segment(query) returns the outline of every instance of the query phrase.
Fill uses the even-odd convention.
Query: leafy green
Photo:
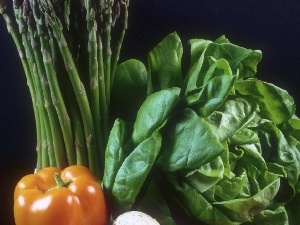
[[[254,219],[252,223],[248,223],[251,224],[259,224],[270,225],[274,224],[274,221],[276,221],[276,224],[281,225],[291,225],[288,220],[288,216],[284,207],[281,206],[272,210],[264,210],[259,213]]]
[[[295,193],[295,187],[299,181],[300,171],[300,142],[292,138],[288,140],[280,130],[274,123],[268,122],[264,122],[259,128],[262,133],[261,137],[268,138],[271,145],[269,146],[264,145],[266,152],[265,156],[269,161],[274,162],[284,167],[284,169],[287,175],[287,180],[294,193],[293,193],[291,197],[286,196],[286,201],[293,197]]]
[[[171,88],[163,90],[154,93],[148,96],[143,103],[138,111],[136,119],[134,125],[134,129],[132,137],[134,143],[139,143],[149,137],[153,132],[155,130],[164,123],[164,122],[175,107],[179,101],[179,97],[180,89],[178,88]]]
[[[147,79],[147,88],[143,87],[143,91],[147,90],[147,95],[136,110],[131,121],[116,120],[108,143],[106,159],[110,164],[106,166],[104,183],[108,193],[112,193],[112,201],[117,207],[111,210],[119,212],[138,209],[147,212],[163,225],[188,224],[194,225],[210,224],[214,225],[263,224],[297,224],[295,209],[299,203],[300,187],[300,120],[295,114],[295,107],[293,99],[286,91],[272,84],[256,79],[257,66],[261,58],[261,52],[240,47],[231,43],[223,36],[213,41],[201,39],[190,40],[191,53],[190,64],[185,76],[181,67],[182,47],[178,34],[174,33],[169,35],[151,51],[148,58]],[[136,63],[142,66],[141,62],[130,63],[126,62],[127,70],[136,75],[145,70],[136,69]]]
[[[111,93],[111,103],[112,107],[111,111],[114,116],[121,118],[128,121],[132,121],[135,117],[138,109],[146,97],[147,87],[146,89],[147,77],[147,72],[146,68],[143,63],[135,59],[131,59],[122,63],[117,66]]]
[[[261,58],[261,51],[256,51],[250,50],[230,43],[223,35],[214,42],[201,39],[194,39],[190,41],[191,45],[192,59],[191,58],[192,63],[191,68],[187,76],[188,81],[187,82],[186,93],[188,94],[198,88],[201,88],[207,81],[211,79],[210,66],[210,60],[207,60],[207,58],[212,57],[216,60],[226,60],[230,66],[233,74],[237,74],[238,72],[240,78],[245,78],[254,76],[257,70],[257,65]]]
[[[210,125],[213,130],[217,136],[219,141],[221,142],[225,140],[230,137],[244,127],[254,118],[255,114],[258,110],[258,106],[256,102],[255,102],[250,99],[242,98],[238,96],[234,96],[236,97],[231,97],[226,100],[223,105],[212,113],[206,120]]]
[[[212,160],[222,153],[223,149],[222,145],[218,142],[217,138],[209,126],[203,119],[199,118],[195,112],[189,109],[186,109],[180,121],[170,128],[169,135],[167,139],[168,144],[165,146],[165,150],[159,161],[164,171],[173,172],[182,169],[193,169],[198,167]]]
[[[139,191],[152,167],[159,152],[161,143],[161,137],[160,132],[156,131],[148,138],[137,146],[130,155],[126,157],[126,158],[120,167],[116,175],[115,180],[112,189],[112,193],[116,200],[118,205],[124,210],[129,210],[132,206]]]
[[[156,91],[173,87],[180,87],[182,83],[181,60],[183,52],[181,41],[179,37],[176,33],[172,33],[159,43],[154,49],[150,51],[148,58],[149,69],[148,71],[149,75],[148,80],[148,89],[149,87],[148,94]]]
[[[237,78],[237,76],[233,76],[229,65],[226,60],[222,59],[213,63],[210,68],[210,72],[212,77],[209,81],[206,82],[204,87],[194,94],[186,98],[187,104],[193,107],[198,109],[197,110],[201,116],[206,117],[210,115],[217,108],[221,105],[232,89],[233,85]]]
[[[250,218],[257,215],[260,212],[266,207],[270,204],[270,202],[275,196],[278,191],[280,185],[279,178],[271,183],[266,187],[256,194],[252,196],[249,198],[229,200],[230,201],[217,202],[213,204],[221,208],[225,211],[229,218],[230,218],[234,221],[238,221],[241,222],[246,221]]]
[[[260,114],[265,118],[273,121],[277,124],[280,124],[290,119],[295,112],[295,106],[293,98],[288,94],[288,92],[272,84],[267,83],[259,80],[253,79],[247,79],[249,80],[244,80],[236,82],[235,89],[244,95],[249,95],[255,98],[255,101],[259,104],[260,110]]]
[[[105,153],[105,165],[103,181],[104,188],[107,190],[111,190],[112,186],[113,186],[115,177],[125,157],[125,153],[124,146],[126,142],[128,134],[128,129],[124,121],[117,119],[114,124],[109,137],[108,142]]]
[[[155,219],[162,225],[171,225],[176,224],[174,220],[171,215],[170,209],[164,197],[163,196],[162,190],[160,188],[161,184],[157,181],[153,179],[148,187],[146,192],[142,199],[138,207],[139,210],[145,212],[149,214],[154,214],[156,215]]]

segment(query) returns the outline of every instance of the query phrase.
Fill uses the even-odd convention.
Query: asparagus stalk
[[[44,14],[51,27],[58,44],[59,48],[65,64],[66,69],[69,75],[79,106],[83,122],[87,148],[88,154],[88,161],[90,169],[99,177],[99,168],[100,168],[95,139],[95,133],[92,115],[89,103],[84,85],[81,80],[73,58],[70,50],[67,44],[62,28],[61,22],[57,16],[52,5],[50,1],[40,0],[40,3],[44,10]]]
[[[105,0],[105,7],[104,12],[105,22],[104,27],[105,25],[104,32],[104,50],[105,62],[104,60],[105,66],[105,81],[106,93],[107,111],[104,116],[105,116],[105,120],[107,119],[109,112],[110,99],[111,83],[111,57],[112,53],[111,46],[111,38],[112,18],[112,9],[114,2],[114,0]],[[107,133],[107,131],[104,132]]]
[[[53,142],[53,146],[56,158],[56,162],[49,165],[54,165],[60,168],[64,168],[67,164],[65,156],[64,148],[66,149],[66,153],[69,165],[76,164],[75,151],[73,144],[72,129],[71,131],[70,121],[61,93],[58,87],[59,87],[56,77],[55,70],[54,70],[50,54],[48,52],[49,46],[46,44],[47,40],[41,28],[38,36],[41,44],[41,51],[37,51],[37,45],[35,41],[33,32],[30,26],[31,19],[28,19],[28,27],[36,63],[41,84],[42,84],[42,90],[45,100],[45,105],[48,115],[52,134],[48,134],[48,136],[52,137]],[[24,13],[27,7],[27,14],[31,15],[30,11],[28,6],[24,8]],[[29,4],[26,0],[25,3]],[[44,63],[42,63],[42,58]],[[34,17],[37,18],[37,15]]]
[[[102,152],[104,148],[102,128],[101,117],[100,98],[99,83],[98,64],[98,60],[97,53],[98,55],[97,46],[97,32],[96,11],[96,7],[92,4],[90,0],[85,0],[86,18],[88,37],[88,42],[89,64],[90,86],[91,93],[90,96],[91,108],[93,120],[95,126],[95,130],[96,140],[98,148],[98,155],[100,159],[102,156]]]
[[[112,76],[111,81],[111,89],[114,79],[114,77],[115,73],[121,50],[125,35],[126,31],[128,27],[128,14],[129,0],[121,0],[121,6],[119,6],[117,10],[121,10],[119,9],[122,5],[124,12],[123,22],[120,35],[115,51],[113,55],[113,60],[111,72]],[[114,21],[115,19],[116,21],[119,16],[120,12],[116,12]]]
[[[55,161],[55,157],[53,153],[53,141],[51,131],[50,122],[47,113],[46,108],[44,108],[42,104],[43,100],[43,95],[42,90],[36,68],[35,59],[34,61],[33,51],[30,44],[29,39],[28,40],[29,35],[26,28],[27,28],[24,18],[22,16],[23,12],[22,11],[22,5],[18,1],[14,1],[14,11],[18,25],[19,29],[19,33],[21,34],[22,42],[25,49],[25,53],[29,67],[30,74],[36,94],[36,103],[40,116],[40,122],[42,125],[42,132],[43,132],[41,136],[42,140],[41,139],[42,145],[42,167],[56,165]],[[61,140],[56,140],[59,147],[58,142]]]
[[[0,11],[7,25],[8,30],[12,37],[18,50],[24,70],[31,95],[36,124],[37,138],[37,171],[41,168],[54,165],[60,167],[73,164],[87,165],[99,178],[103,171],[105,146],[108,138],[109,122],[110,94],[124,36],[127,28],[129,0],[102,0],[98,1],[88,0],[76,1],[66,0],[62,1],[46,0],[13,0],[15,19],[19,29],[15,29],[6,11],[4,0],[0,0]],[[112,39],[114,25],[122,12],[122,29],[118,32],[117,44],[114,48],[113,37]]]
[[[98,52],[97,56],[98,64],[99,84],[98,84],[100,88],[100,107],[101,109],[100,114],[100,118],[102,126],[102,128],[103,140],[107,141],[108,139],[108,113],[108,107],[106,95],[105,79],[104,73],[105,75],[104,68],[103,52],[101,36],[99,34],[98,41]],[[104,164],[104,151],[99,153],[101,158],[100,159],[103,166]]]

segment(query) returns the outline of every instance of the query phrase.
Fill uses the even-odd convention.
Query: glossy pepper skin
[[[42,169],[36,173],[24,176],[17,184],[14,193],[14,215],[16,225],[106,225],[108,219],[107,210],[103,191],[94,174],[87,168],[82,166],[75,165],[65,168],[62,172],[59,168],[50,167]],[[71,183],[66,187],[58,187],[55,178],[55,173],[58,173],[64,183]]]

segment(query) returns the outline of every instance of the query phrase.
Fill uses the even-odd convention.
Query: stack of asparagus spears
[[[12,36],[20,57],[31,96],[36,124],[37,144],[37,170],[49,166],[55,166],[61,168],[74,164],[84,165],[89,167],[99,178],[103,172],[104,152],[109,133],[109,115],[111,90],[123,40],[127,28],[129,0],[13,0],[13,13],[9,12],[4,0],[0,0],[0,11],[7,25],[8,31]]]

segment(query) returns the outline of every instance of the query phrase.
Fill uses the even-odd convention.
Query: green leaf
[[[259,139],[258,134],[254,131],[250,129],[246,128],[244,128],[235,132],[234,135],[229,138],[230,143],[234,145],[251,144],[255,143],[259,143]]]
[[[279,175],[277,174],[272,173],[269,171],[266,163],[260,154],[259,149],[254,145],[256,144],[250,144],[239,146],[239,147],[243,149],[244,153],[244,155],[242,159],[241,158],[237,167],[241,167],[242,169],[246,169],[249,182],[251,189],[250,188],[251,194],[252,194],[260,192],[266,186],[270,183],[277,179],[278,179]]]
[[[269,139],[267,140],[270,144],[270,146],[262,145],[265,152],[265,156],[266,160],[271,161],[283,166],[287,174],[287,178],[290,185],[294,191],[296,185],[299,180],[300,172],[300,142],[293,138],[286,138],[279,128],[275,124],[271,122],[264,122],[258,127],[260,134],[259,138],[264,139]],[[288,200],[287,195],[285,200]],[[289,196],[290,199],[294,196]]]
[[[257,65],[261,59],[261,52],[259,51],[247,49],[230,43],[224,36],[222,36],[214,42],[208,41],[201,39],[194,39],[190,42],[192,50],[191,49],[192,57],[191,64],[187,78],[187,85],[185,93],[189,95],[199,88],[206,84],[204,83],[211,79],[211,73],[209,73],[209,69],[211,65],[209,59],[213,58],[217,60],[223,59],[228,62],[233,74],[239,74],[239,78],[253,77],[257,71]]]
[[[285,166],[280,165],[276,163],[270,162],[266,162],[268,169],[269,172],[275,174],[276,174],[285,178],[287,178],[287,173],[284,167]]]
[[[241,223],[235,222],[231,220],[223,214],[223,212],[216,207],[211,203],[204,198],[198,191],[186,183],[179,181],[176,177],[172,176],[168,176],[168,179],[172,186],[172,192],[169,191],[170,195],[172,196],[176,203],[180,202],[180,206],[177,205],[177,207],[181,207],[185,210],[187,210],[188,214],[195,218],[195,219],[205,223],[205,224],[216,225],[237,225]]]
[[[149,76],[148,82],[152,82],[148,86],[152,86],[152,90],[150,93],[161,90],[173,87],[181,87],[183,79],[181,69],[181,60],[183,52],[182,45],[181,41],[179,37],[176,33],[172,33],[162,40],[154,49],[150,51],[148,58],[149,66]]]
[[[112,193],[117,206],[122,210],[130,210],[135,201],[136,197],[138,194],[152,167],[156,159],[161,147],[161,142],[162,138],[159,132],[155,131],[152,135],[137,146],[132,152],[123,162],[120,168],[117,173],[114,184],[113,183]]]
[[[128,135],[128,129],[124,121],[117,119],[114,124],[109,137],[105,153],[105,164],[103,182],[104,188],[110,192],[113,186],[114,181],[116,175],[126,156],[123,147],[127,139]]]
[[[210,75],[209,78],[210,80],[206,81],[203,88],[199,89],[199,91],[191,95],[186,98],[187,104],[195,109],[201,116],[206,117],[208,116],[222,104],[231,91],[235,81],[236,81],[237,77],[232,75],[231,69],[227,61],[223,59],[217,60],[211,59],[214,61],[209,70]]]
[[[237,199],[226,201],[213,203],[213,205],[221,209],[223,209],[222,212],[226,212],[226,215],[234,221],[243,222],[258,214],[270,204],[270,203],[276,195],[279,189],[280,185],[280,180],[278,179],[271,183],[258,193],[249,198],[243,199]]]
[[[245,224],[246,225],[254,225],[258,224],[265,225],[275,225],[273,224],[280,225],[292,225],[289,221],[287,213],[284,207],[282,206],[280,206],[274,209],[268,209],[264,210],[254,217],[253,221]],[[296,225],[296,224],[297,223],[293,224]]]
[[[146,68],[143,63],[139,61],[134,59],[130,59],[122,63],[117,66],[111,93],[111,113],[113,118],[121,118],[127,121],[133,120],[136,115],[138,108],[146,98],[147,90],[146,86],[147,78],[147,72]]]
[[[204,120],[197,116],[195,112],[189,109],[185,109],[181,120],[176,123],[171,127],[169,132],[169,136],[166,142],[167,144],[163,153],[159,161],[164,171],[173,172],[182,169],[193,169],[198,168],[203,165],[209,162],[218,156],[224,151],[224,147],[220,144],[215,135],[208,124]]]
[[[218,109],[205,119],[210,125],[213,131],[217,136],[219,141],[221,142],[225,140],[233,135],[239,130],[246,126],[254,117],[258,110],[257,104],[253,101],[249,99],[238,97],[231,97],[226,100]]]
[[[246,182],[248,182],[247,175],[246,171],[244,169],[243,172],[238,176],[232,175],[232,177],[230,178],[225,178],[216,184],[214,194],[220,198],[218,199],[227,200],[231,200],[235,198],[243,192],[243,188],[246,186]]]
[[[229,42],[224,36],[219,37],[214,43],[210,44],[207,49],[206,54],[215,58],[219,59],[223,58],[227,60],[229,64],[232,69],[233,73],[237,73],[238,70],[240,78],[252,77],[256,74],[257,70],[257,66],[260,61],[262,57],[261,51],[248,49],[236,45]]]
[[[223,180],[224,166],[222,160],[220,156],[217,157],[210,162],[201,166],[199,169],[194,170],[190,172],[185,175],[185,179],[187,183],[202,193],[203,192],[217,184],[222,178]]]
[[[162,192],[161,188],[162,184],[155,180],[152,180],[145,194],[141,200],[138,206],[138,210],[146,213],[154,218],[158,221],[160,225],[176,225],[176,224],[171,214],[170,209]]]
[[[249,80],[237,81],[235,84],[235,88],[240,94],[245,95],[252,96],[259,105],[260,110],[259,114],[264,118],[274,121],[277,124],[281,124],[290,119],[294,115],[295,111],[295,106],[293,98],[288,94],[288,92],[272,84],[255,79],[247,79]]]
[[[299,214],[300,196],[300,192],[298,192],[298,193],[293,199],[293,200],[286,204],[285,207],[288,214],[289,221],[289,225],[299,225]]]
[[[134,143],[137,144],[148,138],[156,129],[162,125],[169,116],[179,101],[179,97],[180,89],[178,88],[171,88],[159,91],[152,94],[148,96],[141,106],[137,114],[137,117],[134,124],[134,129],[132,137]]]
[[[213,42],[212,41],[201,39],[193,39],[189,41],[189,42],[191,46],[191,65],[189,69],[187,79],[187,92],[198,89],[198,85],[197,85],[199,77],[200,72],[203,64],[204,59],[206,59],[204,56],[204,52],[209,44]]]
[[[293,137],[299,141],[300,141],[300,119],[296,116],[295,115],[285,123],[283,125],[281,129],[284,134],[288,136],[292,136]]]
[[[236,146],[237,149],[241,149],[244,152],[243,157],[243,161],[242,166],[243,168],[247,168],[248,164],[249,165],[257,167],[254,169],[257,169],[262,173],[266,171],[267,169],[266,163],[262,155],[261,154],[261,145],[260,147],[259,143],[252,143],[250,144],[244,144]],[[250,168],[248,172],[249,173],[251,173],[252,172]],[[255,172],[257,171],[252,171]]]

